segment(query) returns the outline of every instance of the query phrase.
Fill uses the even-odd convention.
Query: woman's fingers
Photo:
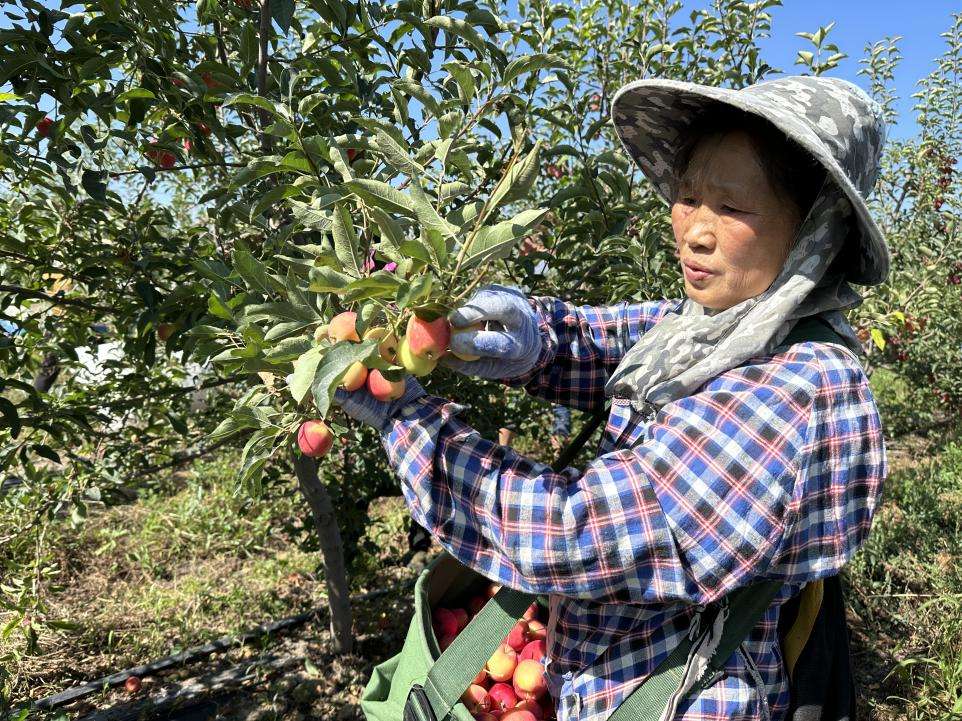
[[[450,324],[456,328],[467,327],[483,321],[498,321],[504,323],[509,323],[518,319],[518,313],[515,306],[518,298],[525,298],[518,291],[504,287],[493,285],[479,290],[462,306],[451,312],[448,317]]]
[[[452,334],[450,344],[451,350],[461,355],[476,356],[514,360],[524,355],[525,349],[513,333],[497,330],[480,330],[472,331],[466,330]]]

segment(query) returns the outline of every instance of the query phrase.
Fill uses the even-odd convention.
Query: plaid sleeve
[[[676,309],[681,299],[649,301],[631,304],[625,302],[603,307],[577,306],[549,296],[530,299],[538,316],[542,340],[542,352],[534,368],[523,376],[506,381],[507,385],[524,387],[531,394],[558,403],[584,410],[599,408],[605,403],[604,387],[611,373],[617,366],[629,348],[670,310]]]
[[[665,406],[654,418],[641,445],[599,456],[582,472],[556,473],[546,466],[486,440],[456,417],[461,407],[430,395],[407,405],[388,424],[383,440],[412,514],[454,557],[487,577],[529,593],[551,593],[609,602],[664,603],[706,603],[762,575],[798,581],[819,577],[840,566],[865,535],[871,503],[863,494],[874,494],[884,469],[878,465],[879,427],[875,408],[864,386],[854,386],[840,395],[849,404],[826,411],[823,371],[808,358],[743,366],[716,378],[700,392]],[[811,454],[832,467],[829,477],[812,468]],[[805,472],[815,474],[799,483]]]

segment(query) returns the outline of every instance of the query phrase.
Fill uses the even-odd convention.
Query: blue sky
[[[917,0],[910,2],[891,0],[784,0],[783,6],[771,9],[773,21],[772,37],[760,44],[769,63],[787,73],[800,71],[802,66],[793,66],[797,50],[806,48],[809,42],[794,35],[800,31],[812,32],[834,20],[836,24],[829,36],[848,55],[830,75],[849,80],[868,90],[867,78],[857,75],[859,68],[858,61],[866,44],[880,40],[887,36],[902,35],[899,45],[903,58],[897,69],[894,83],[899,99],[896,105],[899,121],[895,128],[890,128],[889,137],[905,138],[914,135],[916,130],[912,108],[914,101],[910,96],[916,90],[915,83],[934,69],[936,58],[945,50],[946,42],[939,34],[948,30],[952,23],[951,13],[962,11],[961,0]],[[710,4],[705,0],[689,0],[684,4],[687,9],[703,8]]]

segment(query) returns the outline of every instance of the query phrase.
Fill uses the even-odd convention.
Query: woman
[[[737,588],[765,578],[785,581],[781,592],[741,648],[703,691],[684,694],[665,719],[784,719],[790,696],[777,630],[780,607],[808,582],[835,575],[865,539],[887,470],[880,418],[857,354],[862,348],[841,312],[862,302],[848,283],[879,284],[888,275],[888,250],[863,201],[874,184],[884,133],[879,106],[852,84],[834,79],[794,76],[733,91],[673,81],[648,80],[627,84],[613,99],[612,120],[625,148],[671,206],[671,219],[688,298],[591,309],[550,298],[527,299],[516,289],[489,285],[449,316],[456,327],[494,320],[500,330],[479,330],[453,350],[483,356],[474,362],[448,361],[458,371],[519,386],[551,401],[585,409],[600,408],[610,396],[613,405],[598,456],[582,471],[560,472],[485,440],[458,418],[458,404],[426,395],[413,380],[401,400],[381,404],[361,391],[337,396],[346,413],[378,427],[413,517],[462,563],[512,588],[550,596],[547,675],[560,720],[605,719],[686,634],[698,609]],[[830,324],[846,345],[819,342],[781,344],[798,319],[817,315]]]

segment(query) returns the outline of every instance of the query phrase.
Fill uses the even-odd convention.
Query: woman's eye
[[[683,196],[680,200],[681,203],[685,205],[696,205],[696,199],[691,196]]]
[[[744,212],[736,208],[726,204],[724,204],[721,209],[725,212],[732,212],[736,213],[739,212]]]

